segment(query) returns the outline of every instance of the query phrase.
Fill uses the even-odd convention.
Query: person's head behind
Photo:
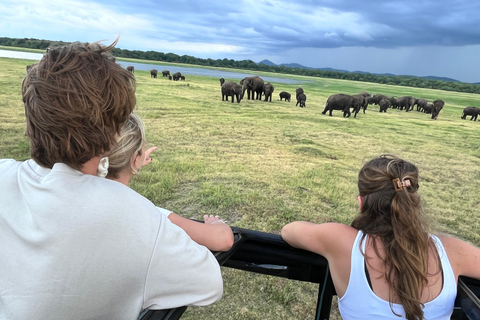
[[[127,170],[134,174],[138,173],[139,170],[143,162],[144,146],[146,142],[144,125],[141,119],[136,114],[132,113],[122,129],[116,145],[111,151],[108,157],[109,159],[109,165],[107,178],[114,179],[118,179],[120,174],[123,170]],[[140,163],[140,167],[136,167],[134,163],[137,157],[142,163]]]
[[[405,310],[408,319],[421,319],[423,315],[420,300],[420,294],[427,282],[428,258],[429,251],[432,252],[433,244],[430,238],[428,224],[423,215],[419,193],[418,168],[411,163],[391,155],[383,155],[367,162],[360,171],[358,177],[358,189],[363,201],[360,214],[352,223],[353,227],[379,239],[385,247],[385,265],[389,267],[389,271],[385,275],[387,281],[394,292],[399,298]],[[378,255],[377,247],[374,242],[374,247]]]
[[[49,48],[40,61],[31,68],[23,82],[22,91],[27,123],[26,134],[30,141],[31,157],[42,166],[50,168],[57,162],[65,163],[76,169],[80,169],[90,159],[108,152],[115,144],[117,135],[135,107],[135,77],[115,62],[109,51],[115,46],[118,39],[109,46],[104,46],[99,43],[76,43],[69,45]]]

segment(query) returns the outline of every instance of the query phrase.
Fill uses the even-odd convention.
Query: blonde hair
[[[126,168],[129,167],[135,175],[140,170],[133,166],[132,159],[135,154],[141,155],[142,148],[146,142],[144,124],[140,118],[136,114],[132,113],[129,119],[122,128],[120,135],[115,146],[108,157],[109,159],[109,165],[107,177],[108,178],[118,179],[120,172]]]
[[[428,282],[427,277],[429,252],[434,252],[434,244],[430,237],[430,232],[428,224],[423,214],[418,189],[418,169],[415,165],[391,155],[383,155],[371,160],[365,164],[359,172],[358,181],[359,194],[363,199],[363,204],[360,215],[351,223],[353,227],[380,240],[385,248],[384,264],[386,267],[384,276],[391,289],[391,302],[394,294],[398,297],[405,311],[406,319],[413,320],[423,319],[423,306],[420,300],[421,294]],[[375,253],[380,257],[376,242],[373,242]]]
[[[76,43],[65,46],[48,48],[41,60],[30,68],[22,84],[22,93],[26,118],[26,134],[29,138],[31,157],[42,166],[50,168],[57,162],[65,163],[76,169],[81,169],[83,165],[92,158],[109,151],[115,144],[117,135],[135,107],[135,79],[133,75],[116,63],[110,52],[117,43],[118,39],[110,45],[105,47],[99,43]]]

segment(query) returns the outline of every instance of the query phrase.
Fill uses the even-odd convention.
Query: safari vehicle
[[[221,266],[252,272],[295,280],[310,282],[319,284],[316,313],[312,315],[312,319],[319,320],[328,320],[330,316],[332,298],[336,293],[331,279],[327,260],[323,257],[314,253],[291,247],[278,235],[246,229],[232,227],[235,238],[234,246],[227,252],[218,252],[214,253]],[[451,320],[480,320],[480,281],[471,278],[461,277],[458,282],[457,297]],[[187,307],[180,307],[166,310],[151,310],[142,315],[141,320],[171,320],[180,319]]]

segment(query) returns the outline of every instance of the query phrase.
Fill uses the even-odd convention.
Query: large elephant
[[[397,98],[396,101],[396,106],[401,110],[403,110],[405,107],[406,112],[412,110],[416,102],[416,100],[414,97],[410,96],[402,96],[404,97]]]
[[[357,111],[360,111],[360,109],[364,109],[363,110],[364,115],[368,106],[369,100],[369,98],[368,97],[362,94],[356,94],[358,95],[353,95],[354,99],[356,99],[359,106],[359,110]]]
[[[242,85],[239,84],[233,81],[227,81],[222,85],[221,89],[222,97],[222,101],[228,101],[228,97],[231,96],[231,101],[233,104],[234,100],[235,95],[237,99],[237,103],[241,103],[240,102],[243,96]]]
[[[290,103],[291,98],[291,94],[287,92],[283,91],[284,92],[280,92],[279,97],[280,97],[280,101],[282,101],[282,99],[285,99],[285,101],[289,101]]]
[[[378,104],[380,108],[379,111],[379,112],[383,112],[386,113],[388,108],[391,107],[391,101],[388,99],[382,99]]]
[[[469,107],[464,108],[461,118],[466,120],[466,116],[470,114],[471,118],[470,120],[472,120],[476,121],[478,116],[480,113],[480,108],[472,106],[467,106]]]
[[[265,101],[269,101],[271,102],[272,95],[274,91],[274,86],[269,82],[265,84],[264,85],[262,89],[263,93],[265,96],[264,102]]]
[[[250,99],[250,93],[251,95],[251,99],[254,100],[261,100],[262,95],[263,91],[264,81],[263,79],[257,76],[254,76],[250,77],[246,77],[242,79],[240,83],[243,87],[243,91],[242,96],[243,97],[245,93],[246,90],[247,92],[247,97],[249,101]],[[256,98],[255,96],[256,93]]]
[[[433,107],[433,103],[432,102],[428,102],[426,106],[424,108],[424,113],[429,114],[433,113],[432,112]]]
[[[306,95],[303,93],[301,93],[297,95],[297,101],[296,106],[298,106],[298,105],[302,108],[306,107]]]
[[[180,80],[181,76],[182,76],[180,72],[177,72],[173,74],[173,80],[176,81]]]
[[[225,83],[225,79],[223,77],[218,80],[220,80],[220,84],[221,86]]]
[[[165,77],[169,77],[170,75],[170,71],[168,70],[163,70],[162,72],[162,76]]]
[[[383,99],[389,98],[388,97],[382,94],[376,94],[374,95],[368,99],[368,103],[378,105],[379,102]]]
[[[357,99],[350,95],[344,94],[334,94],[329,97],[325,105],[325,108],[322,114],[326,114],[329,110],[329,116],[332,116],[332,110],[339,110],[343,111],[343,117],[350,117],[351,113],[350,108],[353,108],[355,113],[355,119],[357,114],[360,109],[360,105]]]
[[[296,97],[298,101],[298,95],[304,93],[304,92],[303,88],[297,88],[296,91]]]
[[[438,99],[434,101],[433,100],[432,114],[431,119],[437,120],[439,113],[444,106],[445,104],[444,100]]]
[[[150,70],[151,77],[156,78],[157,78],[158,71],[155,69],[151,69],[153,70]]]
[[[127,66],[126,70],[127,68],[127,71],[131,71],[129,72],[134,73],[134,66]]]
[[[423,112],[428,103],[429,102],[425,99],[419,98],[421,99],[417,99],[416,102],[417,107],[417,111],[422,112]]]

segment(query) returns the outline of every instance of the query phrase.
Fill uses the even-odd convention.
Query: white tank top
[[[383,320],[386,319],[405,319],[405,314],[402,305],[393,303],[391,307],[389,302],[382,299],[375,294],[370,287],[365,274],[365,261],[362,252],[365,252],[365,245],[367,237],[365,237],[364,241],[360,244],[363,232],[359,231],[353,244],[351,262],[351,269],[349,281],[347,289],[343,297],[338,299],[339,310],[344,320],[359,319]],[[455,277],[443,245],[438,237],[430,235],[435,244],[441,261],[443,272],[443,287],[441,292],[436,298],[429,302],[425,303],[424,312],[424,318],[427,320],[449,320],[453,311],[457,290],[457,285]],[[392,310],[397,314],[402,316],[401,318],[395,315]]]

